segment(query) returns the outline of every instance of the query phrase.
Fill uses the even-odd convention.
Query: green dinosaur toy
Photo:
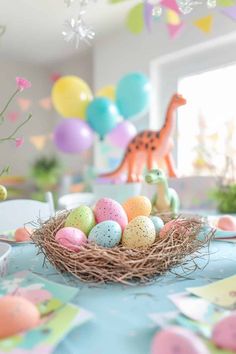
[[[180,204],[179,198],[177,193],[173,188],[169,188],[167,178],[162,170],[156,169],[152,169],[147,173],[145,177],[145,181],[149,184],[156,184],[157,186],[157,194],[156,192],[152,199],[152,203],[153,211],[158,212],[156,213],[172,212],[176,214],[179,210]]]

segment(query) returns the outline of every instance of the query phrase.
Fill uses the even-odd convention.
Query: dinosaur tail
[[[127,161],[127,154],[125,154],[123,158],[123,159],[120,164],[114,171],[107,173],[99,175],[99,177],[104,178],[109,177],[107,178],[111,177],[114,177],[120,173],[123,169],[124,168]]]

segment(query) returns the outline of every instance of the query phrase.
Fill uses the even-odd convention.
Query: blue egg
[[[100,246],[108,248],[111,248],[118,245],[121,241],[122,231],[120,226],[117,222],[113,221],[103,221],[95,226],[90,232],[88,238],[89,241],[95,243]]]
[[[149,217],[150,219],[153,223],[155,228],[156,234],[156,235],[159,234],[160,230],[164,227],[164,223],[163,221],[160,217],[156,216],[151,216]]]

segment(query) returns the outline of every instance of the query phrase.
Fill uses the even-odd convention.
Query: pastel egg
[[[7,189],[2,185],[0,185],[0,201],[3,201],[7,199]]]
[[[80,229],[85,235],[88,235],[91,230],[95,225],[96,224],[94,214],[91,208],[87,206],[83,205],[71,211],[69,215],[67,217],[65,223],[65,227],[72,227]]]
[[[97,223],[100,223],[104,221],[111,220],[117,222],[121,227],[123,231],[125,227],[126,227],[128,223],[128,219],[124,209],[123,208],[118,202],[112,199],[108,198],[101,198],[96,204],[94,210]]]
[[[216,226],[220,229],[222,230],[229,231],[236,231],[236,219],[233,217],[229,215],[224,215],[219,218]]]
[[[22,227],[17,229],[16,230],[14,236],[15,240],[18,242],[20,242],[29,241],[31,236],[33,232],[32,228],[28,227]]]
[[[117,246],[120,243],[121,239],[122,231],[121,227],[117,222],[113,221],[103,221],[95,226],[91,231],[88,237],[88,241],[96,243],[99,246],[110,248]]]
[[[150,219],[153,223],[155,228],[156,234],[157,235],[159,235],[160,230],[164,227],[164,223],[162,219],[160,217],[156,216],[151,216],[149,217]]]
[[[219,321],[214,327],[212,334],[212,340],[217,347],[233,351],[234,353],[236,350],[236,312],[233,312],[233,313]]]
[[[211,354],[210,353],[206,346],[199,337],[189,330],[180,327],[174,326],[170,327],[162,330],[156,334],[152,342],[151,354],[204,354]]]
[[[0,299],[0,339],[6,338],[31,329],[38,325],[40,320],[40,314],[37,308],[33,303],[23,297],[17,296],[8,295],[1,298]]]
[[[187,234],[188,230],[188,229],[185,225],[185,220],[177,219],[176,220],[172,220],[166,223],[162,229],[161,229],[159,234],[160,238],[164,238],[168,237],[171,233],[172,237],[178,236],[180,234]]]
[[[70,227],[65,227],[61,229],[56,233],[55,239],[61,246],[72,251],[79,251],[83,245],[84,246],[87,242],[87,238],[84,233],[80,230],[76,228]]]
[[[136,217],[139,216],[149,216],[151,212],[152,208],[151,202],[150,201],[147,197],[143,196],[137,196],[135,197],[129,198],[123,205],[124,210],[125,210],[128,217],[128,221],[130,221]]]
[[[129,223],[125,229],[122,238],[122,245],[128,248],[133,249],[145,248],[150,246],[154,243],[156,236],[155,228],[153,223],[148,217],[144,216],[139,216],[130,221]]]

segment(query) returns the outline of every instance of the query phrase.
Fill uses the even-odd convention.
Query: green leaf
[[[126,24],[128,28],[133,34],[137,34],[141,33],[144,27],[144,22],[143,13],[144,7],[143,3],[140,3],[132,8],[129,12],[126,20]]]

